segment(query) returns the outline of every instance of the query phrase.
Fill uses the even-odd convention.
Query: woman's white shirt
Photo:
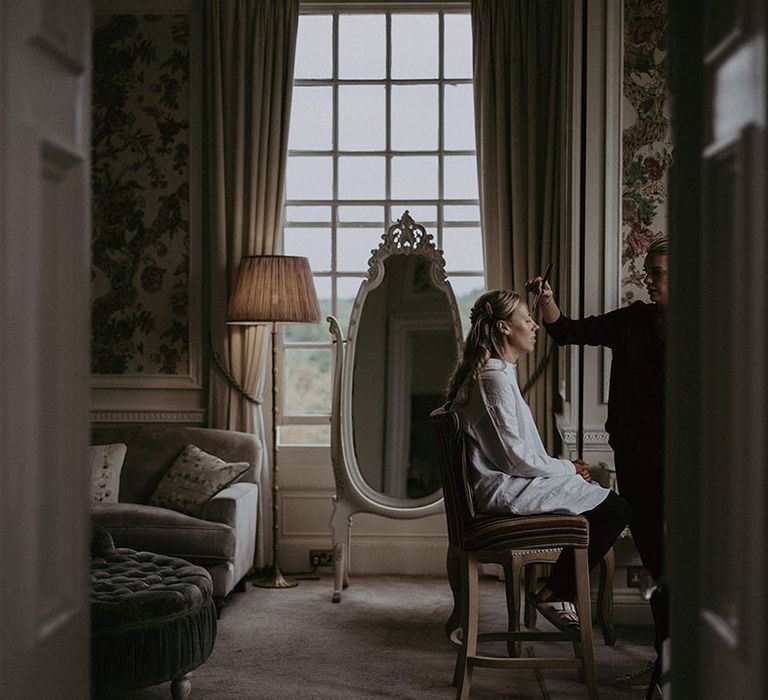
[[[522,396],[518,384],[515,365],[493,358],[488,361],[471,389],[467,403],[454,406],[467,436],[475,503],[478,512],[492,514],[509,513],[525,515],[547,512],[578,514],[590,510],[600,504],[608,495],[608,490],[595,483],[587,482],[575,472],[574,465],[569,460],[553,458],[547,454],[529,408]]]

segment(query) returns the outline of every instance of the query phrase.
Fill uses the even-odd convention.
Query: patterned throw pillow
[[[89,462],[90,466],[92,501],[98,503],[118,503],[120,476],[127,450],[127,446],[121,442],[116,444],[94,445],[89,447]]]
[[[150,499],[150,505],[167,508],[193,516],[199,516],[205,503],[217,493],[235,481],[250,468],[249,463],[227,463],[190,443],[181,453],[160,482]]]

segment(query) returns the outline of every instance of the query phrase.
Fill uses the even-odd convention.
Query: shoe
[[[649,685],[656,661],[652,660],[645,663],[641,666],[624,675],[614,678],[612,682],[612,686],[617,688],[634,689],[646,689]]]
[[[559,629],[565,632],[578,634],[580,631],[580,626],[579,619],[574,604],[570,602],[550,599],[546,601],[533,601],[536,608],[540,614]]]

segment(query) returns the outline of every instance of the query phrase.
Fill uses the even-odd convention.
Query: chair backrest
[[[440,407],[430,414],[430,420],[435,430],[439,445],[441,476],[450,544],[462,548],[464,530],[469,523],[476,515],[471,486],[467,471],[467,449],[465,437],[457,413]]]

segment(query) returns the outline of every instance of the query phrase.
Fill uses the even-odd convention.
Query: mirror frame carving
[[[427,496],[415,499],[394,498],[376,491],[365,481],[357,462],[352,417],[352,390],[357,333],[359,329],[361,312],[368,294],[381,285],[385,277],[385,261],[390,257],[402,255],[417,255],[429,262],[430,279],[434,286],[446,295],[456,344],[457,357],[460,356],[463,340],[461,322],[453,290],[447,279],[443,254],[433,243],[433,237],[405,211],[402,217],[387,229],[378,248],[372,251],[367,278],[362,281],[352,308],[346,343],[336,317],[327,317],[335,346],[331,426],[331,457],[335,480],[336,492],[331,520],[334,560],[334,583],[333,602],[340,602],[342,588],[347,587],[350,561],[352,517],[355,513],[368,512],[392,518],[408,519],[424,517],[443,511],[442,488]]]

